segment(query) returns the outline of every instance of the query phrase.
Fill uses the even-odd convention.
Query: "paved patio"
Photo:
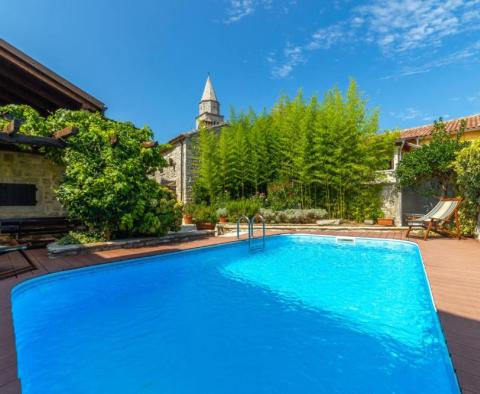
[[[472,240],[433,239],[426,241],[416,240],[420,247],[434,298],[462,391],[467,394],[480,394],[480,242]],[[163,253],[216,244],[236,241],[234,237],[213,237],[201,240],[135,249],[125,249],[53,259],[49,259],[45,249],[39,249],[26,252],[38,269],[18,276],[0,281],[0,393],[5,394],[20,394],[20,385],[16,375],[16,354],[10,308],[10,291],[13,286],[27,279],[48,273],[158,253]],[[383,232],[335,232],[331,235],[364,236],[397,239],[403,239],[404,232],[395,231]],[[19,255],[10,255],[8,259],[15,261],[19,260]],[[320,234],[329,234],[327,231]]]

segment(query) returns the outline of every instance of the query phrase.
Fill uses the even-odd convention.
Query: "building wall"
[[[467,131],[461,136],[460,140],[463,141],[471,141],[475,140],[480,139],[480,130],[473,130],[471,131]],[[420,145],[429,143],[433,137],[429,136],[428,137],[424,137],[419,140]]]
[[[196,177],[196,171],[198,159],[198,133],[192,133],[184,138],[182,141],[176,143],[170,150],[166,151],[163,155],[169,165],[162,170],[156,173],[155,178],[162,185],[175,184],[175,190],[178,200],[185,203],[192,202],[193,198],[193,187]]]
[[[175,190],[177,200],[182,201],[182,187],[181,183],[182,175],[182,150],[183,148],[182,143],[177,143],[173,148],[165,152],[163,156],[167,162],[167,166],[160,171],[156,171],[155,177],[156,181],[163,185],[171,185]]]
[[[0,218],[21,217],[46,217],[65,216],[65,211],[55,197],[54,190],[59,184],[63,175],[64,167],[57,165],[42,155],[29,153],[10,151],[0,151],[0,183],[12,183],[35,184],[37,188],[36,195],[37,202],[35,206],[0,206]]]
[[[196,173],[198,166],[198,132],[188,137],[185,141],[185,154],[184,183],[184,202],[188,202],[188,203],[193,201],[193,186],[198,173]]]

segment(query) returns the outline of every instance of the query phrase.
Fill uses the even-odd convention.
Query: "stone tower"
[[[206,127],[218,126],[224,123],[224,117],[220,113],[220,104],[217,98],[211,81],[210,76],[208,76],[206,82],[204,90],[199,105],[199,114],[196,118],[196,127],[197,129],[202,125]]]

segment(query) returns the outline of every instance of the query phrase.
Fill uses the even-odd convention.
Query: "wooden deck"
[[[462,391],[466,394],[480,394],[480,242],[472,240],[432,239],[428,241],[416,240],[420,247],[433,295]],[[0,393],[5,394],[20,394],[20,385],[16,375],[16,356],[11,314],[10,291],[13,286],[27,279],[48,273],[135,257],[168,252],[234,241],[233,237],[212,237],[207,239],[152,247],[99,252],[95,254],[49,259],[45,249],[30,250],[26,253],[39,269],[0,281]],[[350,232],[342,233],[335,231],[332,235],[343,235],[403,239],[405,233],[396,231],[386,232]],[[0,259],[7,259],[21,265],[18,255],[3,256]]]

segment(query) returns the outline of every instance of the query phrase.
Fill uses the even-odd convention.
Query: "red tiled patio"
[[[421,251],[434,298],[462,391],[467,394],[480,394],[480,242],[469,239],[459,241],[445,238],[426,241],[417,240]],[[10,308],[10,290],[17,284],[27,279],[52,272],[121,260],[129,258],[235,241],[234,237],[211,237],[202,240],[134,249],[122,249],[53,259],[49,259],[45,249],[28,250],[27,255],[37,267],[36,270],[21,274],[17,277],[0,280],[0,311],[2,319],[0,321],[0,393],[5,394],[20,394],[20,384],[16,375],[16,354]],[[404,239],[403,232],[394,231],[384,232],[335,232],[331,235],[340,235]],[[3,255],[0,259],[10,259],[12,264],[17,264],[21,256],[16,252],[11,256]],[[320,234],[329,234],[327,231]]]

